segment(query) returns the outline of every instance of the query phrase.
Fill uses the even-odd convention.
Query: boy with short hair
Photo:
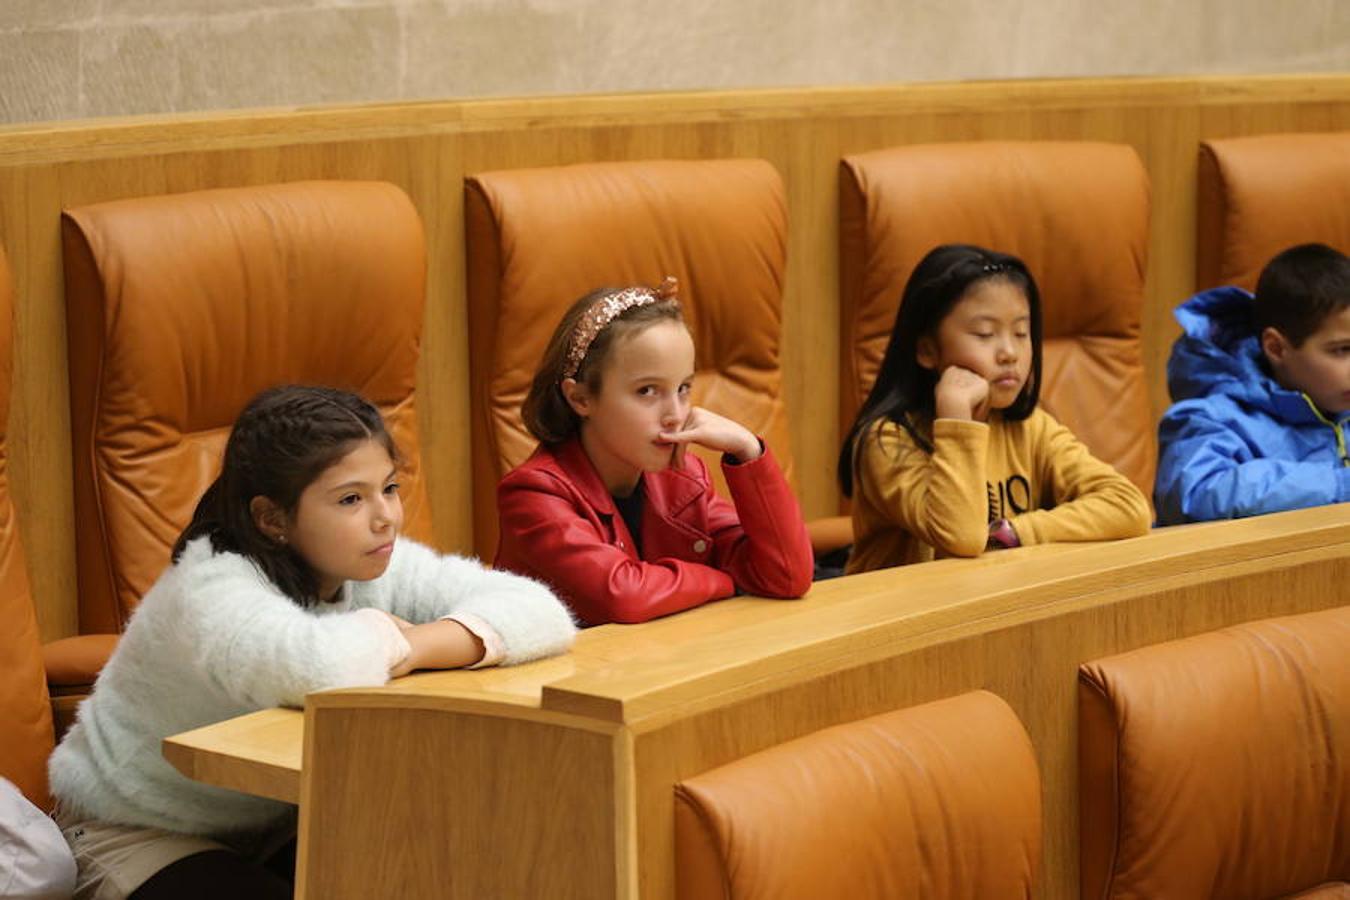
[[[1175,344],[1168,365],[1169,388],[1174,402],[1159,424],[1160,462],[1154,493],[1159,525],[1239,517],[1346,501],[1350,498],[1350,257],[1324,244],[1304,244],[1285,250],[1270,261],[1260,275],[1255,296],[1237,287],[1222,287],[1193,296],[1175,311],[1184,333]]]

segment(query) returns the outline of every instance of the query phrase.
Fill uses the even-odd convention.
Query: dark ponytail
[[[248,557],[280,590],[302,607],[318,603],[319,581],[312,567],[289,546],[268,538],[257,527],[250,507],[254,497],[268,498],[289,516],[293,514],[305,487],[362,441],[377,439],[397,462],[397,449],[377,409],[356,394],[331,388],[293,385],[268,389],[255,397],[241,413],[232,430],[225,449],[221,472],[201,497],[190,522],[174,544],[171,560],[177,562],[189,540],[208,536],[215,552],[233,552]]]

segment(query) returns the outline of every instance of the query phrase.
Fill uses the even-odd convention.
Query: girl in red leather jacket
[[[690,403],[695,349],[676,299],[674,278],[658,288],[600,289],[580,299],[565,314],[548,345],[522,410],[524,423],[541,444],[531,457],[502,480],[498,490],[501,539],[495,565],[548,583],[586,624],[642,622],[741,592],[774,597],[798,597],[809,588],[813,566],[812,552],[798,504],[770,450],[744,426]],[[715,495],[705,463],[685,450],[692,443],[717,451],[734,503]]]

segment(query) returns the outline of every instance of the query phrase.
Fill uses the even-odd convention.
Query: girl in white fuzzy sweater
[[[262,862],[292,825],[292,806],[194,782],[174,770],[160,754],[163,737],[273,705],[299,706],[311,690],[376,685],[415,669],[510,664],[564,652],[576,633],[571,617],[547,587],[397,538],[403,515],[397,484],[397,452],[377,410],[357,396],[333,389],[291,386],[264,391],[243,411],[229,438],[220,475],[207,491],[173,550],[173,564],[147,593],[73,726],[50,760],[58,820],[80,866],[76,898],[290,897],[285,869]]]

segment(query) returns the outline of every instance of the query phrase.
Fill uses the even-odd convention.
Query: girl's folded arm
[[[981,554],[988,539],[988,502],[985,471],[989,434],[987,425],[975,421],[939,419],[933,423],[933,451],[930,455],[916,444],[902,426],[889,422],[870,431],[859,455],[859,488],[880,508],[888,512],[896,524],[947,555],[969,557]]]
[[[231,574],[222,571],[242,565],[253,566],[230,553],[216,557],[216,576],[209,583],[189,585],[184,602],[194,610],[181,618],[185,640],[191,641],[206,677],[242,706],[261,708],[279,705],[300,706],[308,692],[336,688],[382,685],[407,651],[407,644],[391,617],[374,609],[322,615],[304,609],[268,585],[263,585],[254,571]]]
[[[738,588],[749,593],[775,597],[801,597],[810,587],[814,565],[812,549],[798,503],[777,462],[766,447],[761,457],[745,463],[723,464],[723,470],[734,504],[717,496],[710,482],[707,487],[708,523],[717,552],[716,564],[730,573]]]
[[[1087,541],[1126,538],[1142,535],[1148,531],[1151,519],[1147,499],[1137,487],[1110,465],[1096,458],[1070,431],[1047,414],[1037,413],[1042,432],[1034,438],[1039,478],[1052,505],[1016,516],[1011,521],[1022,544],[1030,544],[1060,541]]]
[[[489,569],[477,560],[453,555],[442,555],[414,541],[402,539],[397,543],[388,569],[381,578],[365,585],[352,585],[355,603],[384,609],[415,624],[451,617],[460,621],[472,632],[479,633],[478,622],[485,623],[501,640],[502,663],[513,664],[565,652],[575,639],[576,628],[565,606],[545,585],[519,575]]]

